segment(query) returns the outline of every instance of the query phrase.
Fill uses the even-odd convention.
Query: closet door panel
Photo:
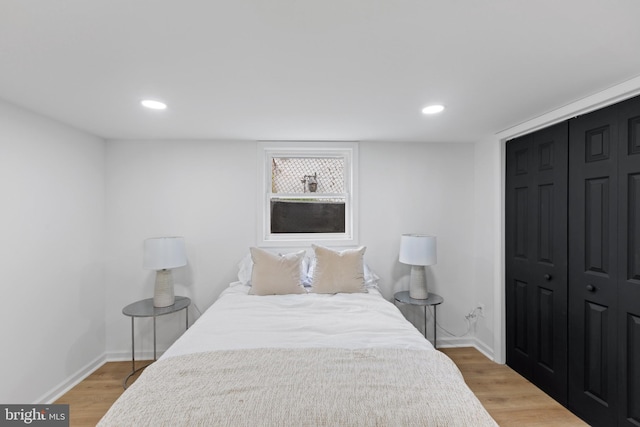
[[[513,220],[515,229],[514,236],[515,240],[514,245],[514,257],[526,262],[529,257],[529,248],[528,244],[530,231],[529,222],[529,189],[526,185],[525,187],[518,187],[514,189],[515,197],[515,203]]]
[[[619,172],[620,182],[618,210],[619,226],[618,237],[618,263],[617,268],[620,273],[618,280],[618,322],[619,356],[618,363],[620,370],[618,378],[620,401],[620,410],[619,417],[621,425],[640,426],[640,98],[635,98],[620,104],[620,117]]]
[[[552,373],[557,367],[554,333],[558,315],[555,312],[554,293],[551,289],[539,288],[538,291],[539,323],[539,338],[538,361],[539,369],[545,369]]]
[[[566,236],[567,208],[567,169],[568,157],[567,123],[557,125],[511,141],[507,145],[507,180],[506,221],[507,232],[506,253],[507,272],[506,276],[507,316],[507,363],[561,403],[566,403],[567,347],[567,248]]]
[[[640,257],[637,256],[640,254],[640,173],[628,174],[628,179],[626,196],[626,200],[628,204],[628,217],[622,219],[627,221],[628,229],[626,236],[628,240],[627,245],[628,251],[625,258],[626,266],[627,279],[634,281],[636,285],[640,280]]]
[[[533,372],[533,379],[538,386],[561,403],[566,404],[567,394],[567,297],[568,291],[567,268],[567,255],[568,133],[568,123],[562,123],[533,133],[534,162],[536,174],[534,198],[533,196],[534,238],[532,244],[535,261],[532,271],[535,286],[532,290],[535,349]]]
[[[533,353],[532,344],[533,326],[531,313],[532,277],[530,268],[533,258],[531,243],[535,235],[531,220],[533,171],[533,159],[530,136],[527,136],[511,142],[507,145],[507,170],[506,225],[508,237],[506,244],[506,314],[508,319],[506,327],[507,331],[507,364],[527,378],[531,378]]]
[[[515,336],[514,351],[518,353],[521,357],[525,359],[529,357],[529,331],[530,325],[528,319],[529,304],[527,296],[529,287],[527,283],[516,280],[514,284],[514,318],[515,322],[514,329]]]
[[[609,278],[609,263],[611,244],[611,223],[610,219],[611,209],[610,203],[611,195],[611,190],[616,191],[616,188],[612,188],[609,177],[605,178],[585,179],[585,197],[584,216],[585,226],[584,234],[585,248],[585,265],[586,273],[592,276],[593,281],[599,281],[598,277],[604,278],[605,280]]]
[[[615,364],[610,362],[608,353],[602,351],[606,347],[609,340],[608,333],[609,335],[611,321],[608,308],[588,301],[585,305],[585,349],[584,362],[585,366],[584,381],[584,392],[591,398],[597,401],[604,406],[608,406],[610,390],[608,379],[610,376],[610,370],[615,370]]]
[[[617,406],[617,249],[617,202],[618,186],[617,169],[618,125],[616,108],[608,108],[573,119],[570,124],[569,199],[569,314],[569,407],[592,425],[615,425]]]
[[[554,259],[554,229],[556,224],[554,224],[554,184],[546,184],[538,186],[538,213],[539,223],[537,239],[538,253],[538,261],[553,265]]]
[[[627,324],[625,330],[627,336],[625,344],[624,364],[625,378],[621,384],[625,398],[621,405],[622,411],[621,418],[626,425],[640,425],[640,316],[635,316],[627,313]]]

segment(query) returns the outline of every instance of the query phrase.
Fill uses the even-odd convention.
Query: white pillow
[[[363,262],[364,278],[365,288],[378,288],[380,278],[368,265],[365,260]],[[315,270],[316,262],[315,256],[312,256],[308,262],[309,266],[306,276],[303,280],[303,286],[310,287],[312,282]]]
[[[253,260],[249,251],[242,259],[238,264],[238,274],[237,272],[238,281],[245,285],[251,286],[251,278],[253,267]],[[310,282],[307,276],[307,272],[309,265],[309,260],[306,254],[302,260],[301,267],[301,275],[303,284],[310,286]],[[280,255],[286,255],[285,253]]]
[[[364,266],[364,273],[365,287],[370,288],[378,288],[379,281],[380,279],[378,275],[370,269],[370,268],[365,261]]]
[[[273,254],[267,251],[257,248],[251,247],[250,251],[253,262],[251,281],[251,294],[260,295],[270,295],[301,294],[306,292],[302,285],[301,266],[305,251],[283,255]]]
[[[238,264],[238,275],[237,273],[238,281],[245,285],[250,285],[251,281],[251,277],[253,265],[253,261],[251,257],[251,253],[249,251],[242,259]]]
[[[329,294],[340,293],[349,293],[366,292],[364,285],[364,263],[363,258],[366,248],[362,247],[355,249],[351,249],[340,251],[335,251],[328,248],[316,245],[312,245],[315,254],[316,262],[313,273],[312,284],[312,291],[316,293],[325,293]]]

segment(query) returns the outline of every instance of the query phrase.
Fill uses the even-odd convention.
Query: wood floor
[[[494,363],[488,359],[474,348],[450,348],[441,350],[454,361],[462,373],[468,385],[497,423],[501,426],[586,426],[588,425],[532,384],[507,366]]]
[[[500,426],[587,426],[583,422],[548,396],[505,365],[495,364],[473,348],[441,349],[458,365],[467,383],[491,415]],[[70,426],[94,426],[123,391],[122,380],[131,370],[131,362],[108,362],[55,402],[70,405]]]

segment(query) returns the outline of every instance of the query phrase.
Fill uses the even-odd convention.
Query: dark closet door
[[[619,368],[618,383],[620,400],[619,405],[619,415],[620,425],[640,426],[640,98],[635,98],[620,104],[619,116],[620,120],[619,169],[619,205],[618,216],[619,220],[618,265],[618,339],[619,343],[618,364]]]
[[[618,220],[617,194],[618,188],[617,168],[618,136],[617,110],[614,106],[576,118],[570,122],[569,237],[569,357],[569,408],[592,425],[611,426],[616,425],[617,411],[617,320]]]
[[[567,199],[568,127],[566,122],[507,142],[506,193],[506,265],[507,364],[560,402],[566,405],[567,393]]]

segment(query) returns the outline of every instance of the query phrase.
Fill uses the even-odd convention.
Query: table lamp
[[[411,265],[410,287],[409,294],[411,298],[418,299],[428,299],[428,290],[426,276],[425,266],[437,264],[436,241],[436,237],[432,236],[416,234],[403,234],[401,238],[399,261],[405,264]]]
[[[187,264],[185,245],[183,237],[160,237],[158,238],[149,238],[144,241],[144,255],[143,268],[151,270],[156,270],[156,276],[154,292],[154,299],[153,303],[155,307],[165,307],[173,305],[175,301],[173,278],[171,269],[183,266]]]

